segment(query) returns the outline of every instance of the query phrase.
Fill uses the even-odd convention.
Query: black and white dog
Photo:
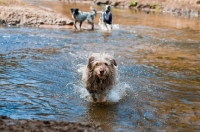
[[[97,11],[91,7],[90,10],[91,8],[92,12],[83,12],[78,10],[80,9],[76,8],[71,8],[71,11],[72,17],[74,20],[74,26],[76,30],[77,28],[76,23],[79,22],[80,24],[80,28],[81,30],[81,26],[84,21],[87,20],[87,21],[92,27],[93,30],[94,28],[94,19],[97,13]]]
[[[104,11],[103,9],[102,14],[99,20],[100,25],[101,24],[104,24],[106,26],[107,30],[113,29],[112,28],[112,17],[111,6],[110,5],[106,5],[104,8]]]

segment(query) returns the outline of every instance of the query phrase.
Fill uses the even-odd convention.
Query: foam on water
[[[113,30],[117,30],[120,29],[119,24],[113,24],[112,26]]]
[[[113,89],[111,89],[108,95],[108,101],[111,102],[117,102],[122,99],[128,94],[126,93],[127,91],[130,87],[127,83],[123,82],[118,83],[115,87],[114,85]]]
[[[112,30],[111,27],[109,24],[106,24],[107,26],[106,28],[105,24],[100,23],[99,24],[99,29],[102,31],[107,31],[118,30],[120,28],[119,25],[120,24],[113,24],[112,26]]]
[[[77,67],[77,72],[82,75],[82,74],[85,69],[85,65],[81,64],[79,64],[77,65],[78,69]]]
[[[78,93],[80,98],[84,99],[85,101],[92,102],[92,98],[91,98],[89,93],[86,89],[85,87],[84,89],[84,86],[80,84],[81,85],[74,85],[74,92]]]

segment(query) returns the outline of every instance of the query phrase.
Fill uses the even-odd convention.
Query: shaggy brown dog
[[[99,53],[94,53],[89,57],[88,61],[87,66],[83,72],[82,80],[86,88],[91,95],[94,102],[106,102],[107,98],[108,91],[117,83],[117,64],[115,60],[111,55],[104,53],[103,54]]]

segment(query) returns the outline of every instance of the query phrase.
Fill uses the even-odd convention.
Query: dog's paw
[[[101,97],[101,102],[106,102],[107,101],[107,97],[106,96],[102,98]]]

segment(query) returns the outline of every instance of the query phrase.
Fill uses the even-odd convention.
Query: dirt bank
[[[20,26],[20,25],[27,26],[31,26],[52,25],[61,25],[59,26],[72,25],[73,23],[71,19],[72,18],[67,18],[64,16],[53,11],[53,10],[42,7],[37,7],[26,3],[21,0],[0,0],[0,24]],[[168,13],[181,16],[190,17],[200,17],[200,0],[175,0],[177,1],[171,0],[76,0],[77,3],[96,3],[94,4],[100,5],[109,4],[116,7],[127,8],[128,8],[150,12],[152,11],[157,12]],[[68,2],[68,0],[57,0],[60,1],[64,1]]]
[[[21,2],[18,0],[10,0],[4,1],[6,0],[0,0],[0,23],[3,24],[7,25],[22,26],[20,25],[27,26],[31,26],[50,25],[61,25],[63,26],[68,25],[72,25],[72,20],[61,15],[57,13],[50,9],[46,9],[41,7],[37,7],[23,2]],[[16,2],[13,2],[14,1]]]
[[[138,10],[152,11],[165,13],[169,13],[175,15],[190,17],[200,17],[200,0],[91,0],[92,1],[96,4],[99,5],[105,4],[109,4],[117,7],[121,7],[130,8]],[[89,0],[85,0],[85,1],[89,1]]]
[[[72,132],[103,132],[99,127],[95,127],[87,124],[79,123],[68,122],[60,121],[49,121],[31,120],[25,120],[19,119],[21,120],[16,120],[9,118],[5,116],[0,116],[0,131],[3,132],[40,132],[67,132],[65,131]]]

